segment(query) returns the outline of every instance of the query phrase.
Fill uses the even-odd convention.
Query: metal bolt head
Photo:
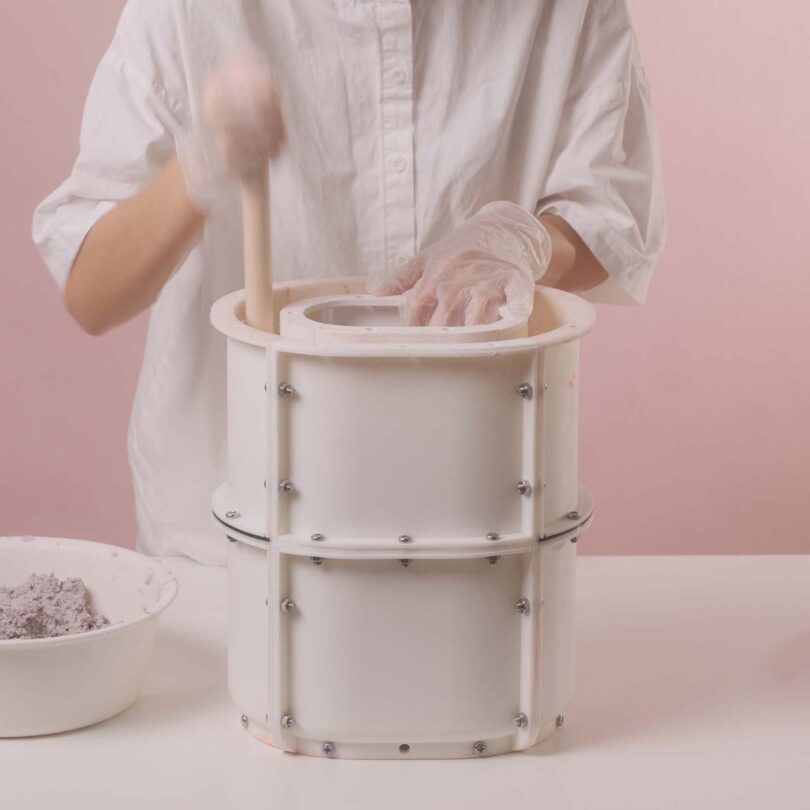
[[[314,542],[321,542],[325,541],[325,537],[322,533],[316,533],[311,535],[311,540]]]
[[[280,384],[278,389],[280,396],[285,397],[291,397],[295,395],[296,389],[290,384],[285,382]]]
[[[311,562],[316,566],[321,566],[323,563],[323,558],[321,557],[320,557],[315,556],[311,557]]]
[[[579,520],[583,517],[580,512],[575,510],[568,512],[564,517],[569,520]]]
[[[517,485],[517,490],[520,495],[526,496],[531,495],[532,491],[532,486],[530,482],[526,480],[520,480]]]
[[[327,756],[331,756],[335,753],[336,747],[334,743],[330,741],[323,742],[322,749],[323,753],[327,755]]]
[[[570,542],[574,544],[576,544],[578,541],[578,536],[573,536],[575,537],[572,537]]]
[[[398,540],[400,543],[407,544],[413,542],[413,540],[412,536],[406,534],[402,534],[404,535],[399,536]]]
[[[488,564],[493,565],[497,564],[500,558],[498,555],[488,556]]]
[[[289,613],[296,610],[297,606],[293,599],[286,597],[281,602],[281,609],[283,613]]]
[[[285,494],[292,494],[295,490],[295,486],[291,480],[284,479],[279,482],[279,489],[280,493]]]
[[[486,538],[489,541],[496,541],[500,540],[500,535],[496,532],[487,533]]]
[[[557,728],[563,727],[564,723],[564,715],[561,714],[556,717],[555,724]]]
[[[401,559],[399,560],[401,567],[406,568],[410,566],[411,562],[411,560],[407,559]]]
[[[522,398],[527,399],[531,399],[533,395],[533,388],[531,384],[524,382],[518,387],[517,392]]]
[[[283,728],[288,729],[295,727],[295,720],[293,716],[289,714],[284,714],[281,718],[281,724]]]
[[[528,727],[528,717],[525,713],[521,712],[514,717],[513,721],[515,726],[522,729]]]
[[[476,741],[473,746],[473,752],[477,755],[484,755],[487,751],[487,744],[483,741]]]
[[[530,613],[531,607],[529,599],[525,598],[522,598],[516,601],[515,607],[518,612],[523,615],[529,615]]]
[[[241,517],[241,514],[237,511],[233,510],[229,510],[225,513],[225,517],[229,519],[237,519]]]
[[[247,729],[248,728],[249,720],[247,716],[248,715],[243,714],[242,716],[241,714],[240,722],[243,729]]]

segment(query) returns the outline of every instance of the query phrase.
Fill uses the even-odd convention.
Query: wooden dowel
[[[267,166],[265,169],[242,179],[243,225],[244,266],[245,282],[245,317],[248,325],[264,331],[275,332],[275,316],[273,304],[271,251],[269,182],[269,172]]]

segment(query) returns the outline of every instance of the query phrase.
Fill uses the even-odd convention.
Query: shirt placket
[[[414,168],[413,69],[412,15],[410,2],[399,0],[375,4],[375,15],[380,34],[381,52],[381,93],[382,167],[384,183],[384,219],[385,261],[393,271],[407,264],[416,251]]]

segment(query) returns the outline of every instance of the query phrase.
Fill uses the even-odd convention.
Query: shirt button
[[[408,166],[408,161],[404,157],[398,156],[391,159],[389,163],[390,168],[397,173],[401,173],[405,172]]]
[[[400,68],[395,68],[391,73],[391,77],[395,83],[401,85],[405,83],[407,79],[407,74],[405,70]]]

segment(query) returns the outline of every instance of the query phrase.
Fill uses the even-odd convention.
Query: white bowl
[[[131,705],[139,694],[150,662],[160,614],[175,598],[178,588],[176,579],[161,562],[130,550],[93,542],[52,538],[0,537],[0,586],[15,586],[25,582],[32,573],[53,574],[59,578],[80,577],[88,588],[94,609],[106,616],[111,624],[97,630],[50,639],[0,640],[0,737],[25,737],[73,730],[108,719]]]

